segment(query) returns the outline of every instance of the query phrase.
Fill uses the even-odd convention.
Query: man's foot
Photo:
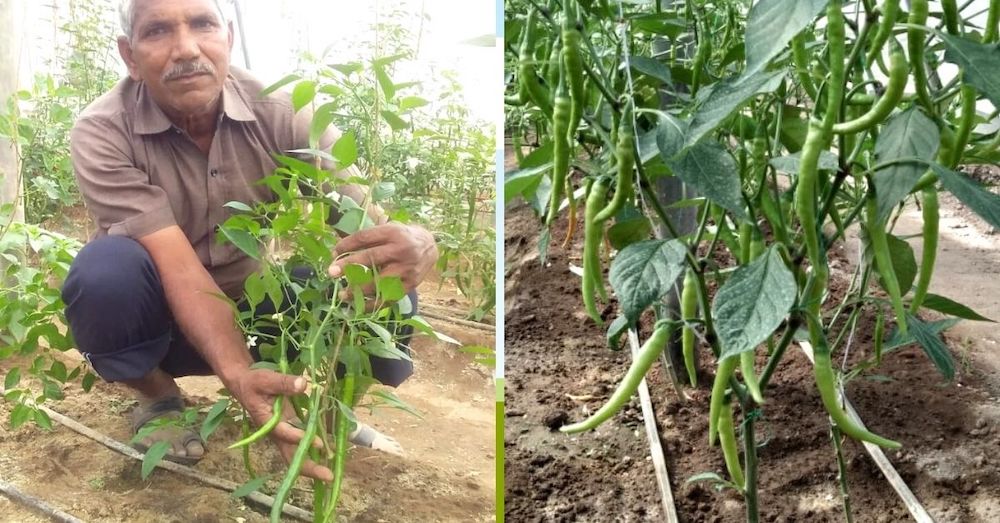
[[[186,465],[192,465],[198,462],[203,456],[205,452],[204,443],[198,434],[190,429],[167,425],[154,431],[140,441],[132,444],[133,448],[141,452],[145,452],[154,444],[160,441],[167,441],[172,445],[163,459]],[[144,426],[153,420],[167,418],[178,418],[184,410],[183,400],[178,396],[171,396],[164,399],[148,403],[141,403],[132,411],[132,426],[133,434],[137,433]]]
[[[358,426],[355,431],[349,435],[349,441],[356,445],[369,448],[398,456],[404,456],[404,451],[401,445],[394,439],[378,431],[372,427],[358,421]]]

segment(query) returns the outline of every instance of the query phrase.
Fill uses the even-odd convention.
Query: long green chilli
[[[617,161],[615,194],[610,202],[595,216],[596,220],[603,223],[616,214],[633,195],[633,173],[635,161],[633,148],[634,134],[632,106],[630,101],[623,110],[618,132],[618,138],[615,155]]]
[[[718,425],[720,445],[723,453],[724,460],[732,482],[737,485],[741,491],[746,488],[744,475],[739,458],[738,447],[734,428],[732,407],[728,396],[723,402],[719,416]]]
[[[228,450],[239,448],[257,442],[271,432],[278,424],[281,421],[284,402],[284,396],[277,396],[273,406],[273,414],[271,418],[255,432],[227,447]]]
[[[910,311],[914,316],[925,298],[928,291],[936,259],[939,235],[939,207],[937,189],[932,185],[922,191],[922,211],[923,223],[922,237],[923,241],[920,270],[913,297],[910,303]]]
[[[553,145],[553,160],[552,183],[546,225],[551,226],[555,221],[564,193],[569,172],[570,146],[567,132],[570,120],[571,100],[567,95],[564,82],[560,82],[555,99],[554,106],[552,133]]]
[[[929,93],[927,76],[924,57],[924,31],[916,27],[925,25],[928,17],[928,0],[911,0],[908,23],[912,25],[907,31],[907,41],[915,90],[919,101],[930,112],[935,112],[933,103]]]
[[[959,35],[959,12],[956,0],[941,0],[944,21],[948,33],[954,35]]]
[[[337,412],[335,432],[336,444],[335,452],[337,457],[334,468],[334,478],[330,494],[331,498],[327,505],[328,509],[327,520],[332,520],[332,511],[336,508],[341,490],[345,467],[349,433],[350,421],[344,411]],[[355,378],[353,374],[347,373],[342,379],[341,402],[350,407],[354,406]]]
[[[828,413],[842,433],[857,440],[869,442],[882,447],[895,449],[902,447],[899,443],[875,434],[855,423],[841,406],[837,392],[830,351],[822,332],[818,317],[808,313],[810,336],[821,343],[813,346],[814,364],[814,376],[821,399]],[[821,331],[818,336],[814,335],[815,330]]]
[[[594,429],[598,426],[612,417],[627,404],[646,374],[667,345],[671,329],[668,323],[662,322],[656,326],[653,332],[640,349],[625,375],[612,395],[602,407],[584,421],[561,427],[560,431],[564,433],[576,433]]]
[[[682,355],[691,386],[697,387],[696,340],[694,329],[689,323],[697,319],[698,309],[698,282],[693,269],[688,269],[685,274],[681,295],[680,306],[680,313],[684,324],[682,328]]]
[[[588,314],[598,325],[603,324],[603,320],[597,308],[594,294],[596,288],[603,289],[602,270],[599,250],[603,234],[603,223],[595,219],[596,215],[603,206],[608,187],[606,179],[602,178],[591,183],[585,206],[585,217],[582,291],[583,301]]]
[[[893,27],[899,14],[899,0],[886,0],[882,5],[880,9],[882,17],[879,23],[878,30],[873,39],[866,58],[866,62],[870,64],[874,62],[881,52],[882,48],[893,32]]]
[[[871,178],[869,177],[869,188],[866,198],[865,206],[866,216],[865,225],[872,248],[877,271],[880,276],[885,288],[889,295],[896,317],[900,332],[906,334],[907,328],[901,290],[892,263],[887,237],[883,223],[878,217],[878,213],[876,193]]]
[[[809,59],[805,44],[804,32],[792,38],[792,56],[796,74],[802,87],[813,101],[818,100],[818,93],[812,78],[809,73]]]
[[[856,133],[870,128],[884,120],[892,111],[902,97],[906,83],[909,70],[902,47],[893,38],[890,42],[891,50],[888,82],[884,93],[872,107],[863,115],[855,119],[835,124],[831,129],[833,133],[838,134]]]
[[[538,14],[535,9],[529,9],[524,29],[525,33],[519,53],[519,92],[525,97],[541,109],[543,114],[548,115],[552,113],[552,105],[549,100],[549,94],[532,66],[533,58],[532,54],[535,43],[535,35],[534,31]]]
[[[724,359],[719,363],[713,384],[710,403],[709,420],[709,446],[714,445],[718,431],[718,420],[721,413],[724,401],[727,397],[726,390],[729,385],[729,381],[733,374],[739,361],[739,357],[731,356]]]
[[[569,141],[573,142],[583,114],[584,104],[586,99],[585,90],[585,76],[582,58],[581,42],[582,36],[577,27],[577,20],[576,11],[573,7],[575,3],[571,0],[565,0],[565,8],[561,35],[563,44],[561,54],[562,62],[565,72],[565,76],[569,89],[572,102],[568,131]]]
[[[320,387],[314,387],[312,392],[311,403],[309,411],[311,414],[306,425],[304,433],[290,463],[288,471],[275,495],[275,500],[270,515],[270,523],[278,523],[281,519],[282,509],[300,472],[318,430],[319,420],[322,416],[320,410],[322,394]]]

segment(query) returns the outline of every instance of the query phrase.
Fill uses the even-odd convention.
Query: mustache
[[[196,62],[182,62],[175,65],[164,74],[162,79],[164,82],[176,79],[182,77],[201,73],[215,75],[215,68],[210,63]]]

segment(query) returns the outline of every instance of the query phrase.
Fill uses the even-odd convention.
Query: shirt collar
[[[158,134],[169,130],[175,126],[152,98],[144,82],[139,82],[135,126],[135,132],[139,134]],[[223,84],[221,106],[221,114],[235,121],[256,121],[256,116],[239,89],[235,84],[234,78],[230,74]]]

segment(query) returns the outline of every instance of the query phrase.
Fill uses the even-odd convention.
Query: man
[[[123,383],[137,393],[140,404],[133,416],[134,431],[156,417],[174,415],[184,407],[174,377],[195,374],[216,374],[259,426],[271,416],[275,396],[302,394],[306,387],[305,379],[250,367],[253,361],[228,305],[213,295],[222,292],[237,300],[245,277],[256,269],[256,262],[231,245],[216,245],[214,229],[228,217],[227,201],[255,202],[274,198],[264,186],[254,183],[275,169],[270,153],[307,147],[309,114],[295,114],[287,95],[258,96],[263,86],[243,72],[229,67],[234,30],[214,0],[131,0],[122,3],[123,35],[117,45],[130,75],[81,114],[71,134],[72,159],[81,191],[99,229],[74,262],[63,291],[69,324],[80,349],[103,379]],[[340,277],[344,266],[353,262],[377,267],[381,275],[398,275],[410,292],[424,279],[438,256],[433,238],[425,229],[377,220],[381,224],[342,239],[334,253],[338,260],[329,269],[329,277]],[[202,457],[204,445],[193,431],[163,430],[154,433],[145,444],[164,439],[172,444],[168,459],[190,463]],[[270,433],[284,458],[289,461],[304,432],[285,421]],[[396,386],[411,371],[386,361],[380,380]],[[329,481],[331,470],[308,462],[301,473]],[[355,187],[340,191],[361,203],[364,194]],[[371,445],[372,433],[355,433],[357,442]],[[331,144],[336,135],[329,132],[324,143]]]

